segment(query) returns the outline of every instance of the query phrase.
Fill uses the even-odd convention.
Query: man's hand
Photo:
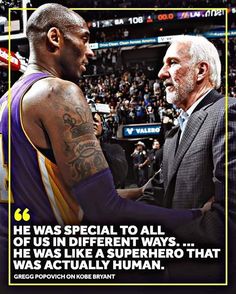
[[[200,209],[202,213],[203,214],[204,214],[210,210],[211,210],[212,204],[213,203],[215,199],[214,200],[214,196],[212,196],[204,205],[201,209],[200,207]]]
[[[146,188],[151,181],[152,181],[153,177],[152,177],[141,187],[142,191],[142,195],[143,195]],[[141,195],[140,194],[140,196],[141,196]]]
[[[134,199],[132,200],[138,199],[141,195],[142,197],[142,187],[138,188],[124,189],[117,189],[117,192],[120,197],[128,199]]]

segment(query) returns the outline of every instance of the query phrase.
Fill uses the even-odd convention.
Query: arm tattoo
[[[107,167],[107,164],[100,146],[98,141],[94,135],[92,119],[91,114],[87,111],[81,107],[76,107],[75,112],[77,113],[73,116],[67,112],[63,114],[63,121],[65,126],[67,127],[65,132],[66,138],[64,142],[64,150],[65,154],[68,159],[68,163],[71,169],[72,175],[73,180],[79,181],[104,169]]]
[[[91,118],[91,113],[87,111],[85,111],[85,109],[80,106],[77,106],[76,108],[76,112],[79,117],[81,122],[86,122],[90,120]]]
[[[74,179],[82,179],[87,177],[107,167],[105,159],[103,154],[100,148],[98,148],[99,144],[98,142],[92,141],[87,141],[87,142],[76,145],[75,156],[69,163],[71,166],[73,172],[72,175]]]
[[[91,132],[93,132],[93,126],[88,122],[81,122],[81,124],[76,124],[76,119],[72,117],[67,113],[63,115],[63,117],[64,123],[70,126],[70,131],[72,135],[72,138],[76,138],[80,136],[88,134]]]

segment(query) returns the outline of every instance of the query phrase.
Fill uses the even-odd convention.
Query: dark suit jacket
[[[101,143],[101,147],[105,157],[111,170],[114,182],[116,188],[122,188],[124,185],[127,176],[128,170],[128,164],[126,158],[125,152],[121,146],[117,144],[105,143]]]
[[[188,121],[180,143],[176,152],[176,143],[178,137],[179,127],[174,127],[167,136],[165,141],[164,148],[162,173],[157,174],[150,183],[145,191],[143,199],[164,207],[189,209],[202,207],[210,197],[214,196],[215,200],[211,210],[201,217],[181,227],[175,232],[178,237],[187,242],[194,242],[199,245],[216,246],[224,247],[225,239],[225,205],[227,200],[228,210],[228,215],[229,233],[235,232],[236,198],[236,187],[235,183],[236,177],[236,99],[229,98],[228,117],[228,146],[227,150],[228,158],[228,176],[226,179],[225,154],[225,99],[213,89],[199,104],[190,117]],[[226,200],[225,186],[227,180],[228,182],[228,197]]]

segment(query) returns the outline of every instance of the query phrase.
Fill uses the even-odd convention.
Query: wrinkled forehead
[[[177,42],[175,42],[171,44],[167,50],[166,55],[165,53],[164,61],[165,61],[169,58],[175,58],[181,60],[186,59],[190,59],[190,43],[181,43],[181,41]]]

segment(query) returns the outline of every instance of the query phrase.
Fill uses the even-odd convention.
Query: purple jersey
[[[81,210],[78,204],[67,190],[57,166],[42,154],[30,140],[23,126],[21,108],[23,96],[36,81],[49,76],[43,73],[35,73],[24,77],[14,84],[11,90],[11,166],[12,214],[19,207],[22,211],[28,207],[31,218],[31,223],[36,224],[78,224]],[[8,148],[8,96],[6,93],[0,100],[0,170],[1,174],[0,191],[0,203],[1,211],[7,208],[8,195],[7,190],[7,186]]]

